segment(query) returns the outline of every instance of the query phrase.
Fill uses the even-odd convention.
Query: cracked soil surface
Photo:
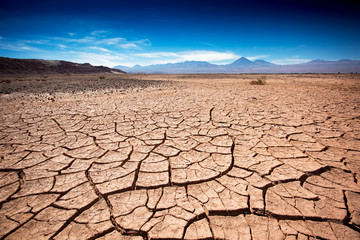
[[[97,91],[36,96],[29,93],[13,93],[0,96],[0,208],[0,239],[209,239],[360,239],[360,75],[268,75],[267,86],[253,86],[248,83],[258,75],[134,75],[129,78],[145,81],[158,80],[165,82],[149,88],[107,91],[101,89]]]

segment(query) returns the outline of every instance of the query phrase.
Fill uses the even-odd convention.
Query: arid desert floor
[[[0,239],[190,239],[360,239],[360,75],[345,74],[311,75],[266,75],[267,85],[251,85],[250,81],[255,80],[262,75],[107,75],[56,75],[0,76]]]

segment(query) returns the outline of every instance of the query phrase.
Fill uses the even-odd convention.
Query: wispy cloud
[[[210,62],[227,60],[231,62],[240,56],[230,52],[202,51],[198,50],[192,51],[177,52],[173,52],[133,53],[129,52],[119,53],[115,51],[111,51],[107,52],[105,48],[104,49],[94,46],[88,48],[89,51],[67,51],[62,53],[62,57],[75,62],[84,63],[88,62],[94,65],[103,65],[107,66],[112,67],[119,65],[128,66],[132,66],[138,64],[145,66],[146,65],[158,64],[173,63],[187,61],[208,61]]]
[[[85,36],[80,38],[66,37],[52,37],[51,40],[59,42],[64,45],[65,44],[82,44],[82,45],[86,44],[99,47],[111,46],[126,49],[141,49],[141,47],[146,46],[150,46],[151,44],[150,40],[148,39],[135,40],[131,41],[126,38],[122,37],[105,37],[107,32],[109,31],[101,30],[97,30],[99,31],[94,31],[89,34],[89,36]]]
[[[91,31],[90,35],[95,36],[104,36],[109,32],[106,30],[96,30],[92,32]]]
[[[271,61],[272,63],[281,65],[294,64],[305,63],[311,61],[311,59],[295,58],[288,58],[284,59],[279,59]]]
[[[216,47],[216,45],[208,42],[198,42],[201,44],[205,45],[209,47]]]
[[[178,54],[177,53],[169,52],[155,52],[151,53],[142,53],[134,54],[132,55],[146,58],[156,58],[173,57],[178,57]]]
[[[91,49],[104,52],[112,52],[108,49],[104,48],[95,46],[92,46],[88,48]]]
[[[40,52],[44,52],[41,49],[26,45],[27,44],[19,43],[0,43],[0,49],[11,51],[23,51]]]
[[[203,51],[205,50],[193,50],[195,51],[172,52],[162,52],[144,53],[132,54],[135,56],[149,59],[148,64],[157,64],[166,62],[169,63],[173,63],[185,61],[200,61],[217,62],[227,60],[234,60],[240,57],[240,56],[231,52]]]
[[[4,51],[22,52],[23,55],[28,57],[66,60],[80,62],[88,62],[95,65],[104,65],[112,67],[124,63],[128,66],[135,65],[139,60],[141,64],[145,63],[149,60],[142,57],[136,57],[131,55],[135,52],[144,51],[145,47],[151,46],[151,43],[149,39],[129,39],[119,36],[114,36],[113,32],[105,30],[96,30],[85,35],[81,35],[77,33],[70,32],[62,36],[45,36],[41,39],[11,39],[0,37],[0,50]],[[36,54],[36,52],[40,53],[42,54]]]
[[[39,40],[20,40],[20,42],[29,44],[33,44],[40,45],[49,44],[50,42],[49,40],[41,39]]]
[[[43,52],[43,50],[39,48],[28,45],[31,43],[34,44],[40,44],[40,41],[25,41],[21,40],[13,41],[9,41],[9,39],[6,39],[1,36],[0,37],[0,49],[6,50],[9,51],[17,51],[15,52],[22,51],[39,52]]]
[[[117,38],[109,38],[99,39],[94,42],[96,44],[114,45],[121,48],[128,49],[132,49],[136,48],[138,49],[142,47],[140,46],[150,46],[151,44],[150,40],[146,39],[131,41],[125,38],[119,37],[115,37]]]
[[[140,47],[133,43],[126,43],[124,44],[120,44],[120,48],[121,47],[125,49],[136,49]]]
[[[126,38],[118,37],[114,37],[116,38],[108,38],[98,39],[94,42],[97,44],[114,45],[116,45],[123,42],[126,42]]]
[[[139,40],[133,41],[131,42],[139,45],[150,46],[151,46],[151,43],[149,39],[143,39]]]
[[[90,63],[93,65],[100,65],[112,67],[119,65],[120,62],[126,61],[126,55],[120,54],[100,53],[91,53],[87,52],[71,51],[73,52],[69,52],[65,53],[68,55],[69,60],[80,63]]]
[[[62,42],[75,43],[88,43],[92,42],[97,39],[94,37],[84,36],[86,37],[80,38],[73,38],[57,37],[53,37],[50,39]]]
[[[62,49],[64,49],[68,47],[62,44],[57,44],[57,46],[61,48]]]
[[[223,64],[230,63],[242,56],[230,51],[190,50],[192,51],[159,51],[151,52],[147,51],[152,44],[150,40],[146,38],[142,39],[131,39],[121,36],[114,36],[113,32],[105,30],[96,30],[84,35],[76,34],[71,32],[62,36],[48,36],[41,39],[35,39],[11,40],[5,39],[0,36],[0,49],[4,49],[10,51],[18,51],[29,52],[28,56],[66,60],[83,63],[88,62],[94,65],[103,65],[113,67],[117,65],[132,66],[138,64],[145,66],[155,64],[174,63],[188,61],[204,61],[217,64]],[[259,55],[248,57],[250,60],[268,57],[270,55]],[[302,60],[298,57],[292,57],[298,61]],[[30,52],[41,52],[41,54],[35,54]],[[289,57],[288,61],[292,61]],[[282,61],[287,61],[283,58]]]
[[[256,55],[258,56],[246,57],[246,58],[252,61],[254,60],[266,58],[270,56],[271,55]]]

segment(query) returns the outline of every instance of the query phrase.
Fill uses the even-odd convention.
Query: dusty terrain
[[[128,75],[120,76],[107,75],[104,80],[92,75],[93,82],[76,80],[87,76],[49,76],[42,82],[43,76],[0,77],[1,92],[0,99],[0,206],[0,239],[248,239],[360,239],[360,75],[267,75],[267,85],[249,85],[250,81],[256,79],[259,75]]]

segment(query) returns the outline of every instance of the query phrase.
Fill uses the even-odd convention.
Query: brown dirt
[[[97,75],[48,76],[41,86],[34,83],[42,76],[32,76],[22,81],[4,76],[0,78],[0,88],[15,86],[10,94],[0,94],[0,206],[0,238],[5,239],[311,239],[360,239],[360,112],[360,77],[356,75],[267,75],[267,85],[250,85],[259,75],[241,75],[128,75],[124,76],[108,75],[101,81]],[[87,78],[100,82],[94,85]],[[25,83],[23,90],[15,87]]]

